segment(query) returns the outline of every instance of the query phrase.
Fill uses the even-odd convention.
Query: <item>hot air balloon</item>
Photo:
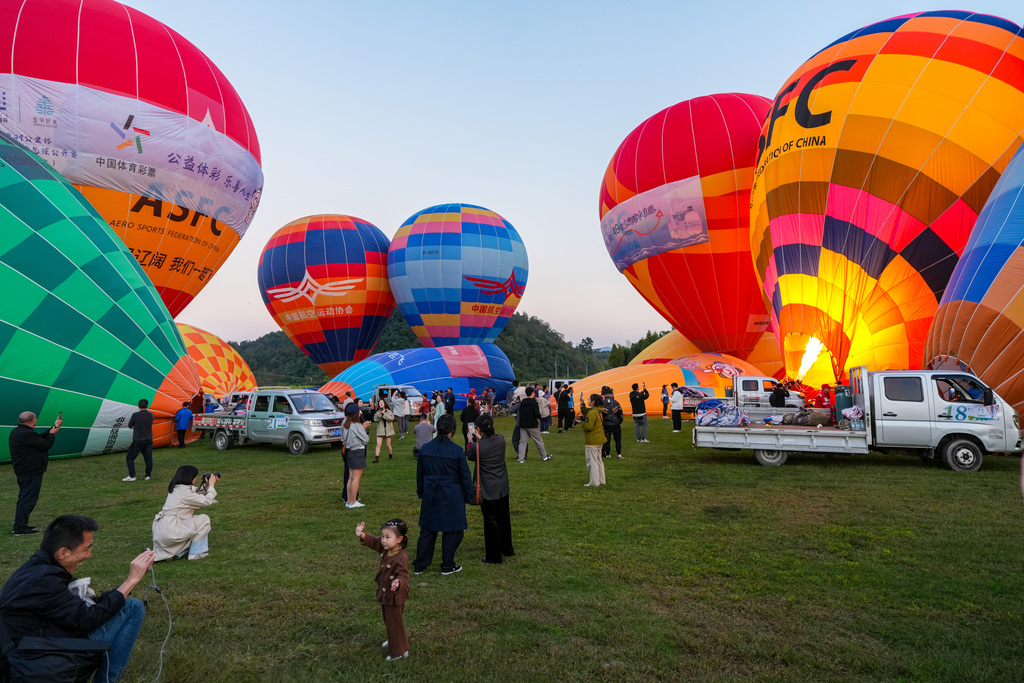
[[[376,354],[349,368],[321,388],[320,392],[343,396],[350,391],[354,397],[370,398],[376,385],[411,385],[427,396],[434,390],[452,387],[456,397],[455,409],[462,409],[466,403],[465,395],[472,390],[480,396],[487,387],[495,387],[497,396],[502,397],[512,388],[513,372],[507,356],[495,345],[487,343],[479,345],[458,345],[415,349]]]
[[[676,330],[672,330],[657,341],[643,350],[629,362],[629,366],[654,363],[666,363],[681,356],[701,353],[697,347]],[[772,330],[763,334],[747,357],[747,362],[758,368],[761,374],[782,379],[784,368],[776,337]]]
[[[0,4],[0,129],[27,146],[77,186],[127,246],[156,287],[172,315],[177,315],[203,288],[242,238],[258,205],[263,183],[259,144],[249,115],[234,88],[213,62],[182,36],[141,12],[111,0],[22,0]]]
[[[404,318],[425,347],[492,343],[514,313],[524,293],[528,275],[528,259],[524,243],[513,226],[498,214],[482,207],[466,204],[446,204],[429,207],[415,214],[405,221],[393,238],[388,255],[388,275],[393,293]]]
[[[219,398],[226,397],[236,392],[255,390],[258,385],[248,364],[236,350],[216,335],[196,327],[177,322],[177,326],[189,355],[196,365],[203,391]]]
[[[386,265],[389,241],[377,227],[366,221],[352,216],[327,214],[305,217],[289,223],[274,233],[263,250],[258,267],[259,286],[267,309],[292,341],[331,377],[368,356],[377,342],[395,307],[388,283]]]
[[[787,373],[814,386],[844,378],[851,367],[865,365],[874,370],[920,368],[928,328],[981,208],[1020,143],[1024,129],[1024,44],[1019,25],[996,17],[954,10],[903,15],[854,31],[821,50],[797,70],[780,91],[763,126],[751,200],[751,243],[757,269],[780,341]]]
[[[586,398],[595,393],[600,393],[602,386],[610,386],[626,414],[631,415],[631,406],[628,396],[633,383],[646,383],[650,394],[646,404],[649,416],[662,413],[660,386],[674,383],[697,390],[708,396],[725,397],[727,388],[733,388],[733,378],[740,375],[753,376],[763,376],[762,371],[748,362],[725,354],[707,353],[698,353],[679,357],[667,363],[647,363],[610,369],[581,379],[572,385],[578,401],[580,396]]]
[[[5,237],[0,255],[0,285],[5,293],[0,309],[0,412],[3,431],[14,427],[22,411],[36,412],[41,425],[51,424],[61,412],[65,423],[49,455],[54,456],[88,455],[127,449],[132,435],[126,424],[141,398],[147,400],[154,415],[154,446],[169,445],[173,428],[172,417],[184,401],[192,401],[201,391],[195,368],[168,312],[137,261],[96,212],[72,186],[43,161],[0,132],[0,232]],[[0,440],[0,462],[10,458],[6,440]]]
[[[754,95],[731,93],[700,97],[666,108],[637,127],[621,144],[608,165],[600,193],[601,228],[606,247],[617,268],[645,298],[698,349],[746,357],[767,329],[769,320],[749,255],[749,196],[759,130],[771,104],[768,99]]]
[[[933,369],[968,370],[977,375],[1019,411],[1024,411],[1024,273],[1024,147],[1014,155],[988,199],[945,291],[928,335],[924,351],[925,367]]]

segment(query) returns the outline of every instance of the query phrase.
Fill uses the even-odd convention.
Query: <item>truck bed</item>
[[[869,453],[869,438],[866,430],[844,430],[837,427],[810,427],[802,425],[775,425],[767,426],[754,424],[746,427],[694,427],[692,440],[695,447],[705,447],[725,449],[751,449],[798,452]]]

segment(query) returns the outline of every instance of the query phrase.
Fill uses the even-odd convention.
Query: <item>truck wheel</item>
[[[230,449],[233,445],[231,436],[225,430],[218,430],[214,435],[213,440],[216,450],[223,451]]]
[[[982,456],[979,448],[972,442],[966,439],[957,439],[950,442],[946,447],[944,453],[944,460],[947,467],[951,470],[961,472],[974,472],[981,468]]]
[[[289,452],[294,455],[301,455],[307,452],[308,448],[307,442],[302,434],[297,432],[289,434],[287,442]]]
[[[781,466],[788,460],[788,452],[783,450],[773,450],[755,449],[754,454],[755,458],[758,463],[763,466]]]

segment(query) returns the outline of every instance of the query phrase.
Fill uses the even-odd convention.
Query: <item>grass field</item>
[[[418,508],[411,438],[396,442],[395,460],[368,466],[361,491],[366,508],[348,511],[342,503],[340,456],[323,448],[295,458],[280,447],[252,447],[217,453],[208,442],[157,451],[154,481],[125,483],[123,454],[52,462],[32,522],[40,527],[62,512],[86,513],[100,521],[93,557],[78,572],[103,589],[118,585],[131,558],[150,543],[150,522],[165,501],[167,483],[180,463],[222,472],[208,559],[156,564],[156,579],[170,603],[174,627],[162,663],[164,681],[663,681],[696,680],[893,681],[1024,681],[1024,589],[1021,582],[1023,537],[1019,458],[993,457],[975,474],[956,474],[913,458],[874,456],[829,459],[795,456],[782,468],[758,467],[749,452],[693,451],[688,430],[671,435],[670,422],[654,419],[648,444],[636,444],[631,421],[623,425],[625,460],[606,460],[607,487],[588,489],[580,431],[545,438],[554,459],[543,464],[533,451],[524,466],[509,460],[515,556],[499,566],[484,565],[480,511],[469,508],[469,529],[457,557],[464,571],[442,578],[438,563],[414,578],[405,618],[412,646],[409,660],[385,663],[383,622],[373,596],[376,555],[359,545],[353,530],[360,519],[375,530],[392,515],[410,521],[414,555]],[[162,601],[150,591],[148,617],[123,681],[153,681],[168,620]],[[12,537],[0,536],[0,576],[6,577],[38,547],[38,537]],[[8,523],[12,520],[17,485],[8,466],[0,477]],[[497,427],[510,433],[512,423],[502,418]]]

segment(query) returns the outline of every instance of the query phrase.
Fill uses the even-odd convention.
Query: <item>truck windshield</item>
[[[303,394],[293,394],[289,396],[293,405],[298,413],[326,412],[329,413],[337,412],[334,404],[322,394],[318,393],[305,393]]]

